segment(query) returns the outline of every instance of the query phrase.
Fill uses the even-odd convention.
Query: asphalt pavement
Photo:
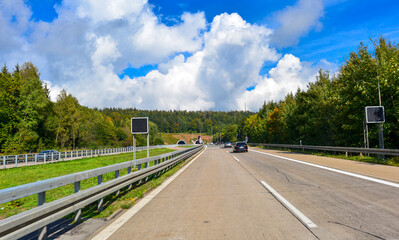
[[[107,231],[110,239],[399,239],[399,185],[385,181],[361,178],[361,175],[353,175],[327,168],[314,166],[295,161],[295,156],[291,154],[292,160],[276,155],[268,155],[262,150],[251,150],[247,153],[234,153],[230,150],[214,146],[209,148],[168,185],[143,201],[143,204],[137,203],[138,209],[128,211],[135,212],[128,217],[122,215],[120,224],[111,231],[106,226],[91,236],[99,238]]]

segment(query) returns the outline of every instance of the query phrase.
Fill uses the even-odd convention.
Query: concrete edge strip
[[[233,157],[236,161],[240,162],[240,160],[233,156]]]
[[[269,185],[264,181],[260,181],[261,184],[274,196],[287,208],[303,223],[309,228],[315,228],[318,226],[315,224],[294,206],[289,202],[282,196]]]
[[[311,166],[330,171],[350,176],[355,177],[366,180],[394,187],[399,188],[399,184],[392,182],[375,178],[362,175],[332,168],[319,165],[311,163],[301,161],[289,158],[276,155],[259,151],[254,150],[250,149],[250,151],[251,151],[271,156],[287,160],[294,162],[300,163],[302,164]]]
[[[202,156],[203,151],[193,159],[186,165],[181,169],[170,177],[158,187],[149,193],[149,194],[136,204],[124,214],[117,219],[107,227],[98,234],[91,239],[94,240],[103,240],[107,239],[115,232],[132,217],[138,212],[158,194],[174,180],[199,157]],[[208,147],[206,145],[204,150]]]

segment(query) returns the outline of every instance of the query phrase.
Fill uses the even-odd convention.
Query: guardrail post
[[[91,151],[90,156],[91,157],[93,157],[93,150],[89,150]]]
[[[51,161],[53,164],[54,162],[54,152],[52,152]]]
[[[98,200],[98,204],[97,208],[99,212],[103,211],[103,198],[102,198]],[[98,185],[102,184],[103,180],[103,175],[100,175],[96,178],[98,178]]]
[[[80,209],[76,211],[75,214],[74,222],[78,222],[80,220],[81,216],[81,209]],[[75,193],[79,192],[81,188],[81,186],[80,181],[76,182],[74,184],[74,189]]]
[[[3,167],[5,170],[6,166],[6,156],[3,156]]]
[[[116,170],[115,173],[115,178],[116,180],[119,176],[119,170]],[[116,196],[119,196],[120,192],[120,188],[116,193]]]
[[[47,156],[46,152],[45,154],[44,152],[44,164],[46,164]]]
[[[38,193],[38,206],[39,206],[43,205],[46,201],[45,194],[45,192],[42,192]],[[39,238],[38,236],[38,238],[39,240],[43,240],[47,239],[47,226],[46,226],[44,227],[40,230]]]
[[[18,155],[15,155],[15,167],[18,167]]]
[[[28,155],[26,153],[25,158],[25,166],[29,165],[28,164]]]
[[[35,165],[37,165],[37,155],[36,153],[34,159],[35,157]]]

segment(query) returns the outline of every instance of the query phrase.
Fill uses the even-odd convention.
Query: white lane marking
[[[236,161],[240,162],[240,160],[233,156],[233,157]]]
[[[264,181],[260,181],[263,186],[270,192],[286,207],[298,218],[307,226],[310,228],[315,228],[318,226],[315,224],[301,212],[296,208],[282,196],[269,185]]]
[[[355,177],[366,180],[382,184],[394,187],[399,188],[399,184],[375,178],[362,175],[332,168],[319,165],[301,161],[276,155],[263,152],[250,149],[250,151],[272,156],[299,163],[315,167],[334,172],[339,173],[350,176]]]
[[[204,151],[202,151],[198,156],[193,159],[185,166],[169,178],[158,187],[151,192],[149,194],[136,204],[124,214],[103,230],[93,238],[91,239],[94,240],[103,240],[107,239],[115,232],[132,217],[138,212],[148,203],[160,192],[174,180],[187,168],[199,157],[201,156]],[[207,146],[205,146],[206,150]]]

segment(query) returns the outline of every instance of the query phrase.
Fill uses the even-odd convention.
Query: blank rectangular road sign
[[[131,118],[131,133],[134,134],[148,134],[149,130],[148,123],[148,117],[134,117],[136,118]]]
[[[365,106],[366,118],[366,123],[381,123],[385,122],[384,106],[367,106],[366,108]]]

